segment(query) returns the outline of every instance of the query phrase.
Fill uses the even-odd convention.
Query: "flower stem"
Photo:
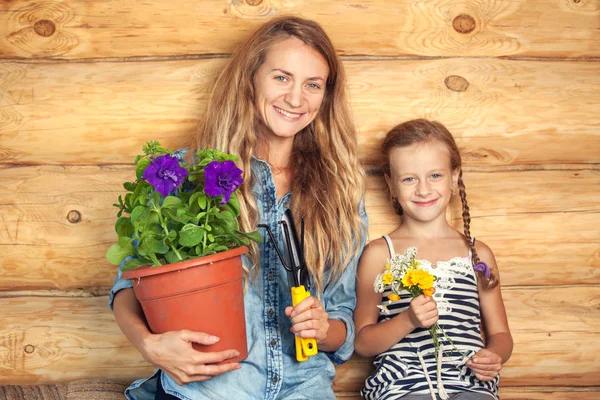
[[[210,210],[212,206],[211,202],[212,203],[210,198],[207,198],[207,212],[206,212],[204,225],[205,229],[203,231],[203,251],[205,247],[206,249],[207,233],[206,227],[208,226],[209,214],[209,210]]]
[[[167,225],[160,211],[160,206],[156,206],[153,200],[151,200],[151,204],[154,211],[158,214],[159,222],[165,233],[165,242],[167,242],[168,247],[170,247],[176,255],[179,260],[182,261],[183,259],[178,251],[171,241],[169,240],[168,239],[169,232],[166,225]]]

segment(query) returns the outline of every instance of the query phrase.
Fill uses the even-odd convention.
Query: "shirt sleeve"
[[[125,263],[129,261],[133,257],[129,256],[124,259],[119,266],[117,275],[113,284],[110,291],[109,300],[109,306],[113,311],[114,296],[121,290],[127,288],[132,288],[133,286],[131,280],[126,280],[122,278],[122,268]]]
[[[361,202],[359,209],[360,215],[364,223],[364,230],[361,241],[356,254],[354,254],[348,266],[347,266],[339,279],[329,284],[325,290],[323,297],[323,302],[329,315],[329,319],[334,319],[342,321],[346,327],[346,339],[340,348],[336,351],[332,353],[327,353],[332,362],[339,365],[350,359],[354,351],[355,328],[353,320],[353,314],[356,304],[356,274],[358,262],[366,241],[368,222],[368,218],[364,206],[364,202]]]

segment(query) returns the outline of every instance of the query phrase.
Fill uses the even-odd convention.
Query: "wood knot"
[[[580,1],[580,0],[573,0],[575,4],[576,2],[576,4],[581,2]]]
[[[444,81],[446,87],[451,90],[457,92],[462,92],[466,91],[469,86],[469,82],[464,78],[460,76],[456,75],[449,75],[451,76],[446,77]]]
[[[257,6],[261,4],[263,0],[246,0],[246,3],[251,6]]]
[[[36,348],[32,345],[29,344],[24,347],[24,349],[25,353],[30,354],[32,354]]]
[[[70,223],[76,223],[80,222],[82,217],[80,212],[76,210],[72,210],[68,212],[67,218]]]
[[[54,33],[56,29],[55,25],[52,21],[43,19],[38,21],[34,24],[34,31],[39,35],[43,37],[48,37],[54,34]]]
[[[461,14],[456,17],[453,21],[453,26],[456,31],[463,34],[467,34],[471,32],[475,29],[476,25],[474,18],[469,15],[465,14]]]

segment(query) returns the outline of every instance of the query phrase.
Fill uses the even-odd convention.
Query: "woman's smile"
[[[276,112],[282,116],[287,120],[293,121],[294,122],[299,120],[306,113],[296,113],[288,111],[285,110],[276,106],[273,106]]]

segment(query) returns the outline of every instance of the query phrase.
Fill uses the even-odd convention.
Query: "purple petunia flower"
[[[188,171],[180,166],[177,158],[168,154],[166,154],[155,158],[146,168],[143,175],[143,179],[153,186],[155,190],[163,196],[167,196],[172,191],[178,188],[188,175]]]
[[[215,197],[223,194],[223,198],[220,203],[224,204],[228,202],[232,193],[242,184],[243,180],[241,175],[242,171],[237,167],[233,161],[223,161],[225,162],[212,161],[206,166],[204,171],[205,179],[205,186],[204,190],[207,195]]]

